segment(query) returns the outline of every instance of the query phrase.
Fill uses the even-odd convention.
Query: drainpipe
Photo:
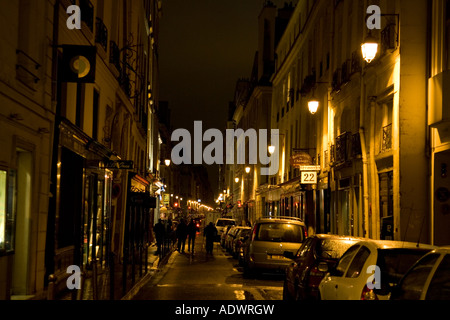
[[[368,238],[369,224],[369,201],[368,178],[368,168],[369,164],[367,155],[365,134],[364,123],[366,104],[365,93],[366,95],[366,89],[364,81],[364,72],[362,69],[361,74],[361,83],[360,106],[360,127],[359,129],[361,146],[363,167],[363,202],[364,200],[363,209],[364,224],[363,227],[363,236]]]

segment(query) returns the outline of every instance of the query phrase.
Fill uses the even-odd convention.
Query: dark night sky
[[[161,83],[160,92],[160,100],[168,101],[172,116],[172,123],[173,129],[184,128],[191,130],[195,120],[203,120],[203,130],[210,128],[225,129],[228,103],[233,100],[235,85],[238,78],[249,78],[252,70],[254,56],[257,49],[258,16],[263,6],[264,0],[165,0],[163,4],[163,14],[160,24],[160,44],[159,49],[160,79]],[[217,184],[217,166],[210,166],[208,170],[212,187],[216,198]],[[279,7],[283,6],[285,1],[272,0]]]

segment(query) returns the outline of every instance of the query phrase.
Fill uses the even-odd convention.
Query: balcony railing
[[[351,156],[352,139],[352,135],[350,132],[346,132],[337,137],[336,140],[336,163],[339,164],[346,162],[348,160],[350,160]]]
[[[336,160],[336,150],[335,145],[331,145],[330,148],[330,153],[329,157],[330,161],[330,165],[334,164]]]
[[[358,133],[352,135],[352,151],[351,153],[354,158],[359,156],[362,155],[361,145],[360,134]]]
[[[335,92],[339,92],[341,88],[341,69],[337,69],[333,74],[332,85],[332,90]]]
[[[341,83],[344,84],[348,83],[350,81],[351,71],[351,60],[348,60],[342,64],[341,73]]]
[[[120,57],[120,51],[117,45],[114,41],[110,41],[110,57],[109,62],[114,65],[119,72],[121,72]]]
[[[360,54],[362,54],[358,51],[354,51],[352,54],[351,65],[351,74],[353,74],[361,71],[361,61]]]
[[[392,124],[386,126],[382,128],[383,133],[382,140],[381,152],[385,152],[390,150],[392,147]]]
[[[108,30],[102,20],[103,19],[101,19],[97,17],[96,20],[96,36],[95,38],[96,42],[100,44],[105,51],[106,52],[107,51],[108,37]]]
[[[93,31],[94,21],[94,7],[90,1],[88,0],[80,0],[81,19],[88,27],[91,31],[92,32]]]

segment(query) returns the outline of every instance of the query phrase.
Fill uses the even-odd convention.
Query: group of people
[[[185,253],[185,244],[188,239],[188,251],[194,253],[195,242],[196,234],[199,230],[198,226],[192,218],[187,225],[185,220],[181,219],[180,223],[176,227],[174,231],[172,228],[172,222],[169,218],[167,229],[160,218],[158,222],[154,227],[155,239],[156,237],[157,250],[156,254],[160,254],[161,250],[164,240],[172,234],[176,237],[177,243],[177,251],[181,253]],[[213,244],[214,240],[217,235],[217,230],[212,222],[205,227],[204,232],[204,236],[206,239],[206,244],[205,246],[207,254],[212,254],[213,248]]]

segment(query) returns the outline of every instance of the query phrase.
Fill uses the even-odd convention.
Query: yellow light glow
[[[319,101],[318,101],[315,99],[314,99],[308,102],[308,108],[311,114],[315,114],[317,112],[319,105]]]
[[[362,54],[362,55],[364,59],[367,63],[371,63],[376,56],[377,54],[378,48],[378,44],[376,41],[369,39],[361,46]]]

